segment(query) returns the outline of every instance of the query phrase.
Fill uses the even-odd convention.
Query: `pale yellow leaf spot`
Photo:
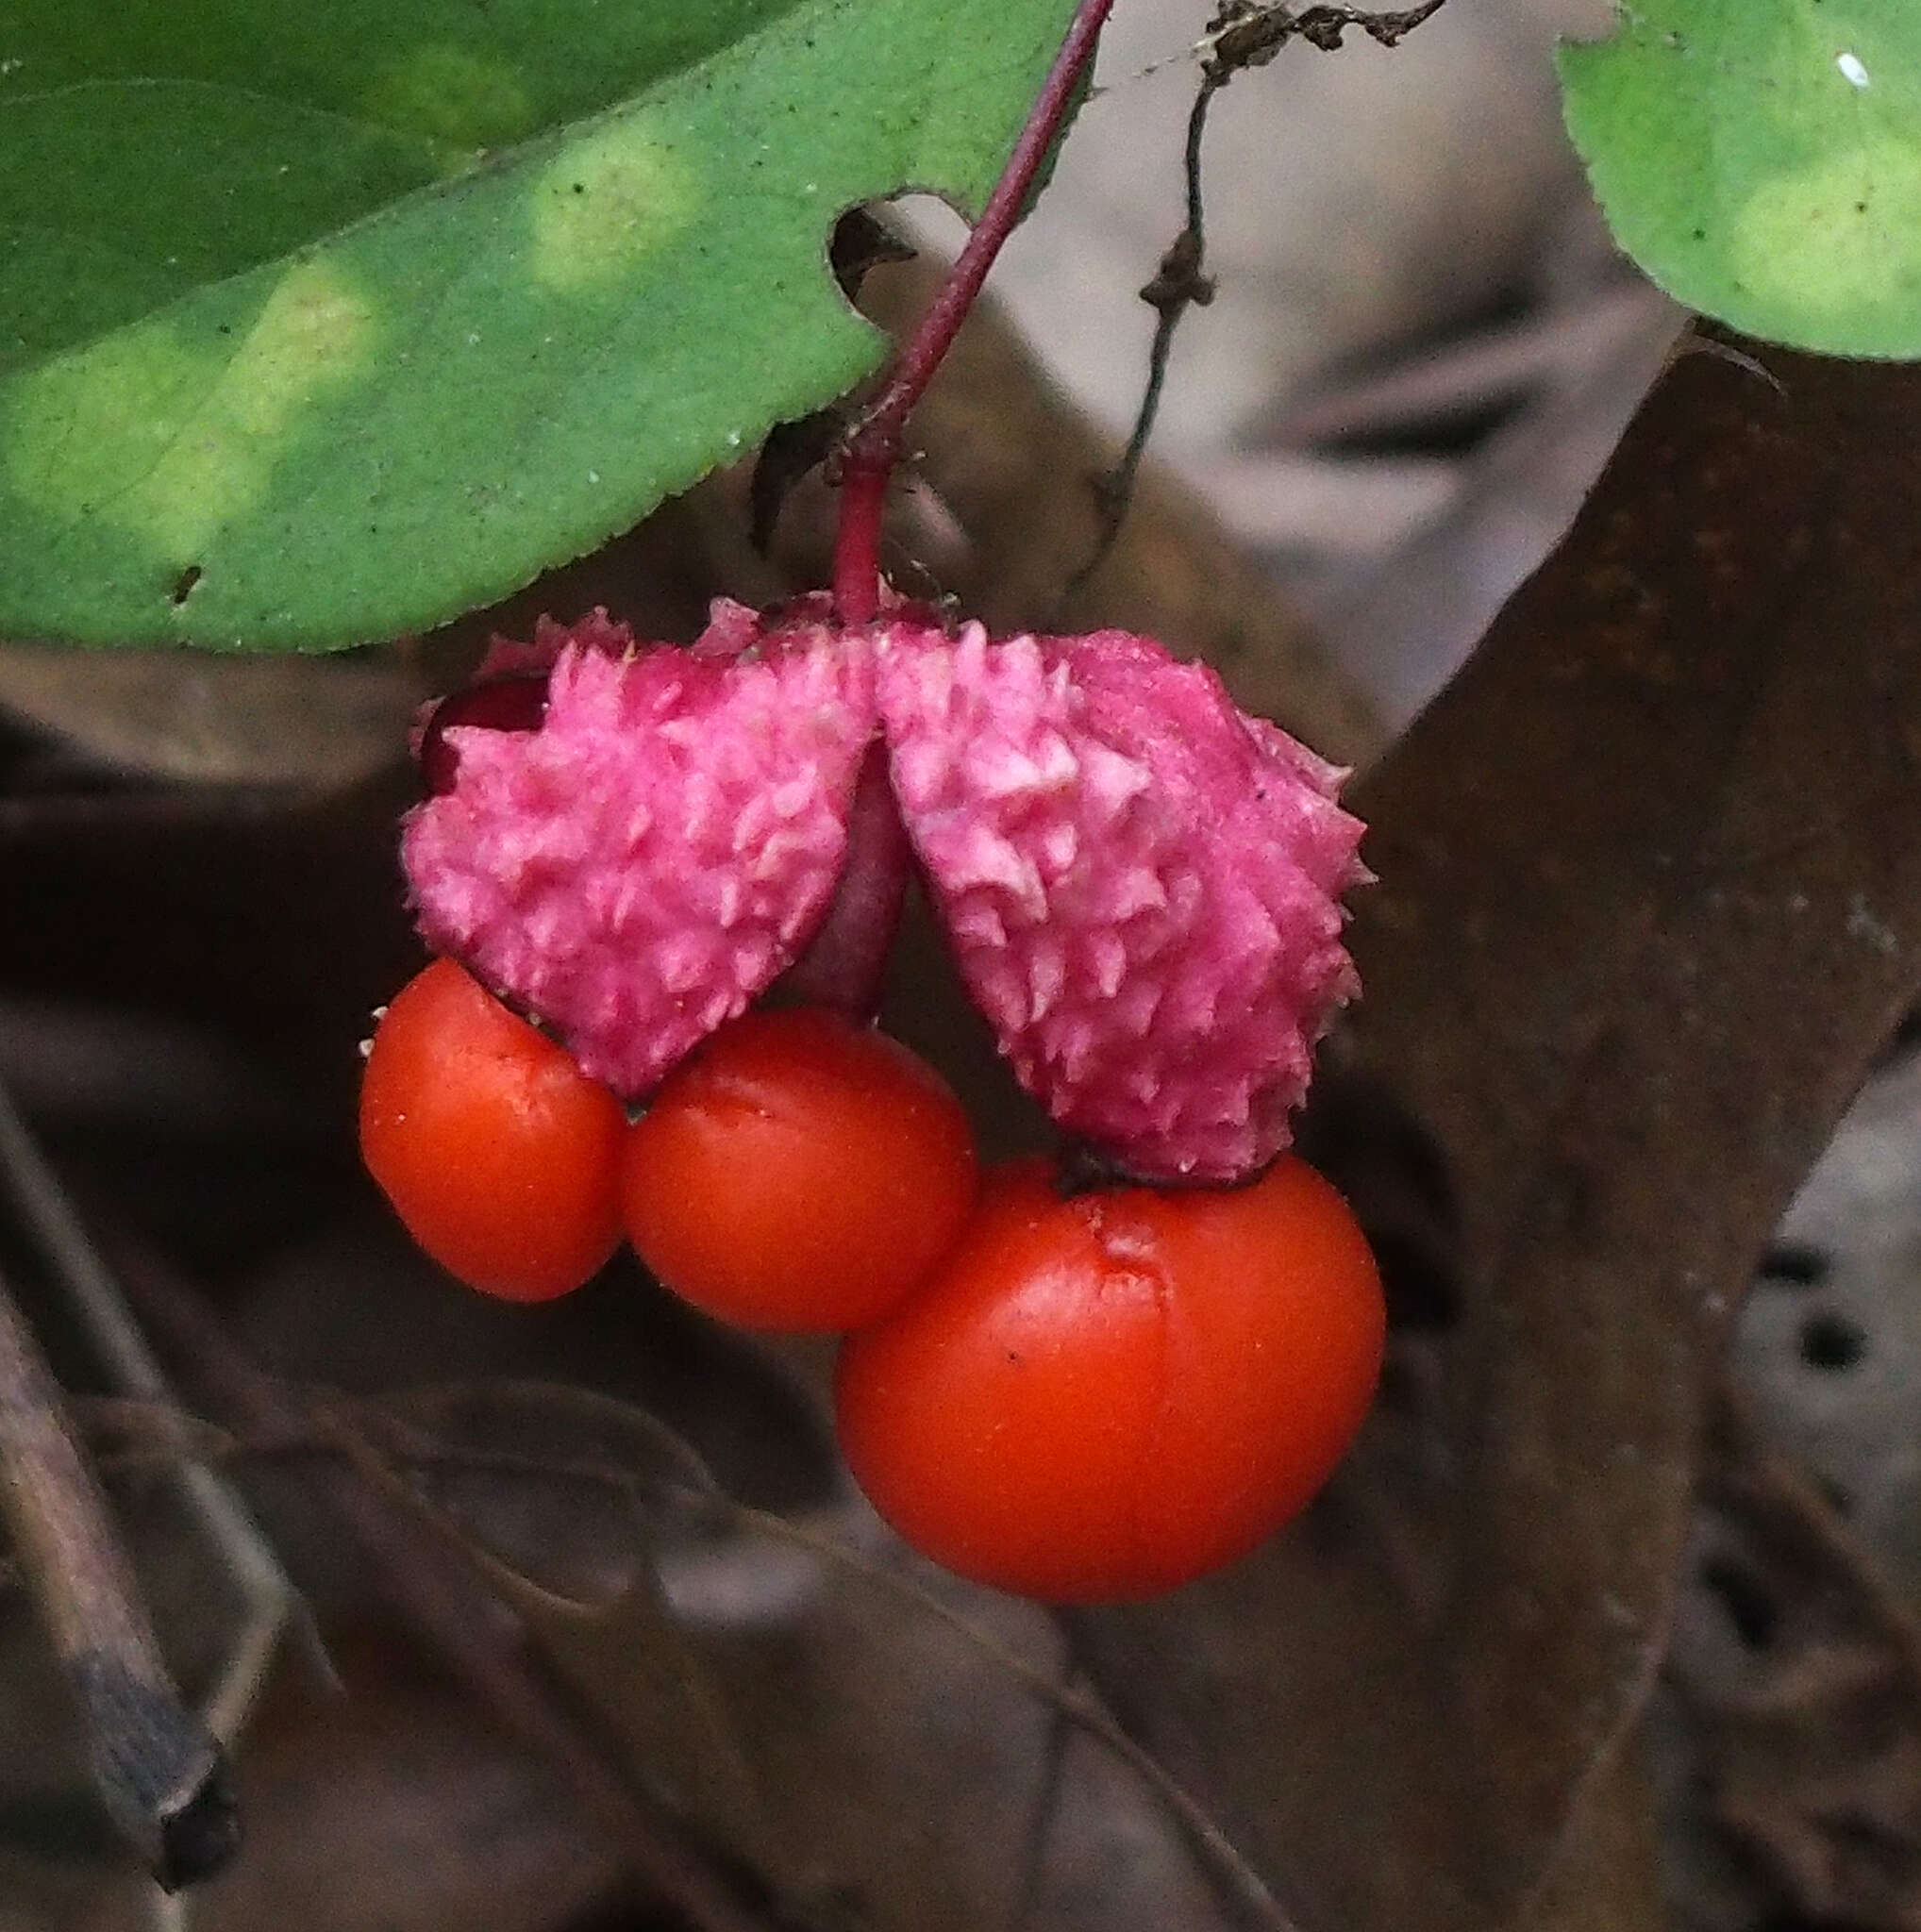
[[[25,384],[15,415],[8,470],[20,493],[70,519],[98,514],[119,524],[169,556],[189,558],[225,523],[253,507],[265,492],[278,450],[303,413],[324,393],[359,374],[369,363],[376,333],[372,309],[327,268],[309,262],[285,275],[230,357],[204,344],[188,346],[171,322],[145,323],[50,362]]]
[[[698,189],[692,174],[646,118],[626,118],[567,144],[535,180],[531,200],[533,241],[531,267],[537,282],[572,293],[611,281],[691,225],[699,203]]]
[[[379,70],[360,98],[368,118],[423,136],[448,151],[443,163],[453,168],[470,163],[476,151],[506,145],[524,138],[535,126],[535,111],[519,76],[508,66],[452,44],[417,47]]]
[[[82,350],[58,357],[24,380],[10,414],[7,441],[9,479],[22,496],[68,520],[98,511],[125,489],[129,477],[146,475],[178,436],[217,367],[209,358],[189,352],[170,325],[149,323],[125,329]]]
[[[1807,318],[1846,317],[1921,291],[1921,258],[1898,235],[1921,198],[1921,146],[1883,137],[1765,181],[1750,195],[1735,220],[1730,238],[1731,262],[1744,284],[1757,295]]]

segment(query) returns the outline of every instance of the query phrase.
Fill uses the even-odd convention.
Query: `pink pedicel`
[[[865,985],[874,961],[857,937],[865,923],[884,946],[898,891],[865,875],[898,841],[847,840],[856,782],[871,746],[882,743],[893,799],[968,986],[1022,1083],[1061,1125],[1142,1179],[1227,1182],[1256,1173],[1287,1145],[1317,1038],[1358,984],[1342,939],[1341,891],[1366,877],[1356,856],[1361,826],[1334,802],[1342,774],[1278,729],[1236,710],[1216,675],[1127,632],[991,641],[977,624],[948,634],[931,613],[897,607],[869,625],[841,626],[817,596],[769,621],[724,601],[693,649],[638,645],[599,611],[562,639],[537,729],[447,724],[453,783],[409,816],[402,852],[424,935],[551,1027],[589,1072],[629,1098],[643,1097],[688,1049],[773,983],[829,919],[855,936],[823,949]],[[526,674],[507,648],[498,668]]]

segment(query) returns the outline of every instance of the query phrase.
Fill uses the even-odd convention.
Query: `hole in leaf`
[[[1819,1285],[1829,1270],[1829,1258],[1818,1249],[1803,1244],[1782,1242],[1773,1244],[1764,1252],[1757,1271],[1758,1279],[1765,1282],[1796,1287]]]
[[[1826,1372],[1845,1371],[1856,1365],[1866,1353],[1867,1337],[1858,1324],[1837,1312],[1825,1311],[1810,1316],[1799,1330],[1799,1353],[1804,1363],[1811,1368]]]
[[[857,207],[844,213],[836,224],[829,244],[829,266],[843,291],[850,301],[856,298],[868,272],[877,266],[914,260],[916,251],[866,208]]]

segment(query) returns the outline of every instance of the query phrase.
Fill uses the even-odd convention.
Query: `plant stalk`
[[[1071,25],[993,192],[944,283],[902,351],[878,396],[849,433],[841,451],[842,494],[833,572],[833,603],[843,624],[865,625],[878,613],[881,581],[879,550],[886,488],[901,455],[906,421],[944,360],[1003,244],[1022,214],[1096,46],[1114,0],[1079,0]]]

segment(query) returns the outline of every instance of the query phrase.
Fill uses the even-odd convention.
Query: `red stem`
[[[886,487],[899,458],[907,419],[946,356],[1004,242],[1018,221],[1094,52],[1114,0],[1079,0],[1073,21],[992,194],[941,290],[899,356],[884,388],[848,436],[842,452],[842,495],[832,591],[837,613],[848,625],[868,623],[877,611],[880,585],[879,548]]]
[[[877,613],[880,580],[879,547],[887,489],[894,457],[878,463],[860,463],[850,451],[844,462],[833,566],[832,594],[835,611],[846,625],[868,624]]]

